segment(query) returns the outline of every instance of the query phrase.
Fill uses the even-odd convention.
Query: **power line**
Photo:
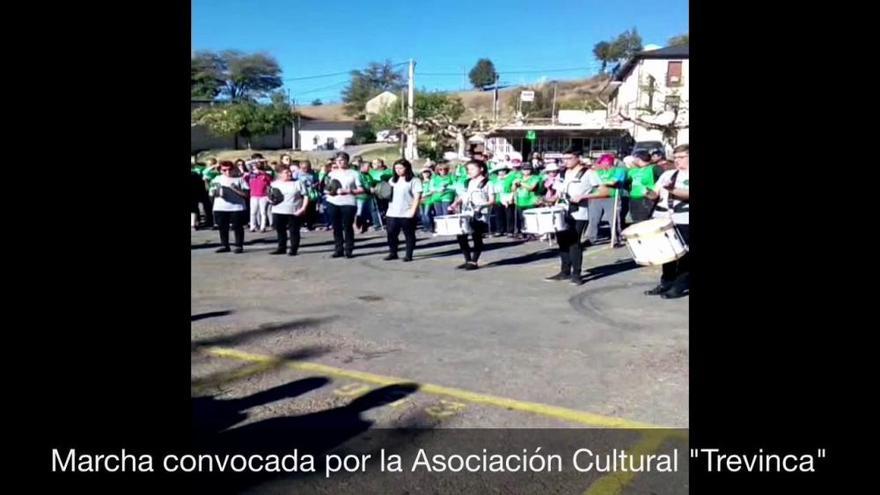
[[[293,81],[315,79],[335,76],[342,75],[347,75],[354,71],[359,69],[351,69],[346,71],[333,73],[316,75],[291,78],[284,78],[283,81]],[[396,67],[408,64],[408,62],[400,62],[402,63],[392,64],[391,67]]]
[[[546,69],[511,70],[496,71],[499,74],[521,74],[538,73],[559,72],[563,72],[585,70],[593,70],[601,66],[601,64],[597,63],[589,66],[566,68]],[[421,72],[420,76],[459,76],[463,74],[460,72]]]
[[[293,92],[294,97],[295,96],[312,93],[334,88],[350,82],[347,80],[343,80],[330,85],[325,86],[304,91],[299,91]]]

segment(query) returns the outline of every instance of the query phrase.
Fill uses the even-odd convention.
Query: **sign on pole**
[[[536,139],[536,135],[535,131],[531,130],[526,132],[526,139],[528,140],[533,141]]]
[[[520,100],[523,102],[530,102],[534,101],[535,92],[533,91],[522,91],[521,94]]]

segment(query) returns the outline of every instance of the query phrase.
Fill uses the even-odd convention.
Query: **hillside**
[[[542,87],[549,89],[551,96],[553,85],[557,84],[557,103],[581,101],[594,94],[606,84],[609,76],[598,76],[590,78],[577,80],[557,81],[546,81]],[[492,113],[492,91],[464,91],[449,93],[462,99],[466,110],[460,121],[467,122],[480,116],[491,117]],[[344,114],[342,103],[333,105],[305,106],[297,108],[303,116],[320,120],[350,121],[355,119]],[[520,91],[538,86],[518,86],[503,89],[499,91],[499,97],[502,117],[512,114],[510,110],[514,105]]]

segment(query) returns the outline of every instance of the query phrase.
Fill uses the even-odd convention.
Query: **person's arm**
[[[303,202],[302,207],[294,212],[295,217],[296,216],[302,216],[303,214],[307,209],[310,203],[310,200],[307,194],[303,194]]]
[[[414,218],[418,213],[419,208],[422,196],[421,192],[413,192],[413,204],[408,213],[408,218]]]

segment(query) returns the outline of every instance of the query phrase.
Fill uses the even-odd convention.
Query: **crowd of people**
[[[638,151],[622,158],[608,153],[593,161],[577,149],[566,149],[559,160],[533,153],[525,163],[518,158],[494,157],[491,153],[473,152],[466,161],[432,163],[417,172],[405,158],[395,161],[390,168],[380,158],[371,162],[340,152],[315,170],[309,160],[294,160],[287,154],[272,162],[255,153],[250,160],[193,162],[191,227],[219,229],[221,246],[216,252],[243,252],[245,228],[262,232],[275,227],[279,247],[270,254],[297,255],[301,233],[321,228],[334,231],[334,258],[353,258],[355,229],[364,234],[371,228],[386,231],[389,253],[384,260],[397,260],[401,232],[405,242],[404,262],[412,262],[419,228],[434,233],[435,217],[467,212],[472,232],[456,236],[465,262],[458,269],[478,270],[484,235],[534,241],[538,238],[524,231],[526,212],[532,208],[564,205],[567,228],[554,234],[559,249],[560,271],[544,280],[582,284],[583,249],[598,243],[604,223],[615,248],[623,246],[620,233],[628,224],[659,217],[671,217],[685,242],[689,240],[689,147],[683,144],[675,148],[672,161],[666,159],[664,150]],[[689,283],[689,259],[688,255],[664,265],[660,285],[645,293],[673,299],[687,294]],[[234,235],[234,247],[230,247],[230,229]]]

